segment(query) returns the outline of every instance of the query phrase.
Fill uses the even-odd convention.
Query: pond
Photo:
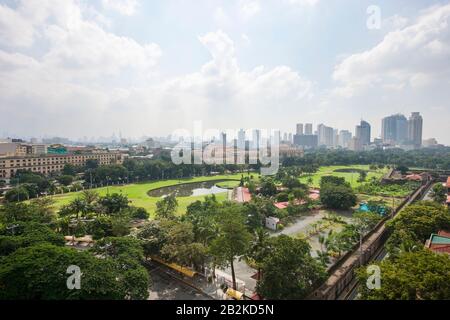
[[[192,183],[181,184],[172,186],[164,187],[157,189],[152,190],[147,193],[151,197],[163,197],[172,194],[178,197],[203,196],[227,192],[228,190],[223,188],[217,187],[216,184],[228,180],[219,180],[215,181],[211,181]]]

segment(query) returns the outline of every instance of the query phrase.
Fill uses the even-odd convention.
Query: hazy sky
[[[372,124],[374,136],[380,135],[381,117],[399,112],[408,116],[413,111],[422,112],[424,119],[424,138],[436,137],[440,143],[450,144],[450,1],[410,0],[365,1],[361,0],[177,0],[99,0],[95,1],[55,0],[0,0],[0,136],[5,133],[28,136],[56,135],[74,138],[116,134],[121,131],[123,136],[166,135],[179,128],[191,129],[195,120],[202,120],[204,128],[278,128],[284,131],[294,131],[296,122],[324,123],[335,128],[353,130],[356,124],[362,117]],[[379,6],[381,16],[379,28],[368,28],[367,22],[371,15],[366,12],[370,5]]]

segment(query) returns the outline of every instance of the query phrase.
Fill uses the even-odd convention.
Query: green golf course
[[[312,174],[304,174],[300,177],[300,181],[306,184],[310,176],[312,179],[312,187],[319,187],[321,177],[326,176],[331,176],[342,177],[346,179],[346,181],[350,183],[353,188],[357,187],[362,183],[358,182],[359,174],[358,170],[363,170],[367,172],[367,176],[366,181],[368,181],[373,177],[379,179],[388,172],[388,168],[381,169],[371,170],[368,165],[351,165],[347,166],[326,166],[320,167],[318,171]],[[338,172],[341,170],[350,170],[355,168],[355,172]]]
[[[233,185],[238,184],[242,174],[225,175],[207,176],[200,177],[159,181],[138,183],[134,184],[106,187],[94,189],[102,196],[108,193],[121,193],[127,195],[133,206],[145,208],[153,217],[156,207],[156,202],[162,198],[158,197],[150,197],[148,194],[149,191],[166,187],[199,182],[213,181],[230,182],[224,185]],[[55,202],[55,208],[57,209],[69,203],[74,199],[80,196],[81,192],[74,192],[70,193],[52,196],[52,198]],[[191,196],[187,197],[176,197],[179,205],[177,211],[178,214],[182,214],[185,212],[188,205],[198,200],[203,200],[206,196]],[[227,192],[215,194],[219,201],[223,201],[227,199]]]

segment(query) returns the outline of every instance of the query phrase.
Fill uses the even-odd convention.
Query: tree
[[[98,201],[105,210],[106,213],[110,215],[119,213],[121,211],[128,208],[129,206],[129,201],[127,196],[125,195],[120,194],[116,193],[113,193],[100,198],[99,201]]]
[[[345,184],[341,184],[341,185],[329,183],[321,184],[320,195],[320,199],[323,205],[328,208],[335,209],[348,209],[356,205],[357,198],[353,190],[349,185]]]
[[[251,235],[247,230],[244,219],[240,212],[236,211],[233,207],[229,208],[225,208],[220,214],[220,219],[218,219],[219,230],[219,234],[212,242],[210,246],[210,251],[220,264],[230,265],[233,285],[233,289],[237,290],[236,283],[236,277],[234,267],[234,260],[236,257],[241,256],[246,253],[251,239]]]
[[[171,219],[175,218],[175,214],[178,206],[178,202],[175,196],[173,195],[169,195],[160,200],[156,203],[157,210],[156,208],[156,215],[158,218]]]
[[[435,233],[440,230],[450,228],[450,214],[447,208],[434,202],[428,201],[421,201],[407,207],[398,214],[393,220],[389,221],[387,225],[392,231],[392,235],[388,240],[387,245],[388,251],[394,255],[404,238],[420,246],[423,245],[424,241],[430,237],[431,233]]]
[[[147,223],[140,229],[136,237],[142,241],[143,245],[144,254],[146,258],[159,255],[162,248],[167,241],[167,236],[165,231],[161,226],[161,221],[152,220]]]
[[[262,228],[257,228],[254,232],[253,238],[249,250],[248,257],[254,261],[258,269],[258,281],[260,280],[261,268],[265,258],[267,257],[270,252],[269,234],[266,230]]]
[[[103,299],[146,299],[148,295],[147,289],[149,280],[147,271],[129,274],[123,272],[121,264],[110,258],[97,258],[86,252],[81,252],[68,248],[55,246],[48,244],[41,244],[32,247],[22,248],[7,256],[0,259],[0,299],[43,300],[90,299],[94,300]],[[80,290],[69,290],[66,283],[69,276],[66,271],[70,265],[78,266],[82,272]],[[133,295],[136,291],[134,286],[141,288],[143,283],[147,283],[145,292],[140,291],[139,295]]]
[[[359,175],[358,182],[362,183],[363,182],[366,180],[367,176],[367,172],[362,170],[359,173]]]
[[[57,180],[58,182],[65,186],[66,186],[70,185],[73,182],[74,178],[73,176],[67,175],[62,175],[57,178]]]
[[[264,261],[262,267],[262,278],[257,285],[256,291],[266,299],[280,300],[285,299],[303,299],[312,291],[315,285],[325,280],[326,276],[326,272],[317,260],[311,257],[309,244],[304,240],[282,235],[271,240],[270,252]]]
[[[447,191],[443,184],[439,183],[433,186],[433,187],[430,195],[433,200],[434,201],[441,204],[445,202],[447,198]]]
[[[48,243],[60,246],[64,246],[64,237],[53,230],[46,225],[35,222],[21,222],[5,226],[7,231],[0,233],[0,256],[8,255],[20,248],[26,247],[42,243]]]
[[[7,202],[17,202],[21,201],[28,200],[30,196],[26,188],[24,187],[16,187],[6,192],[4,197]]]
[[[72,164],[67,163],[67,164],[64,165],[62,172],[63,175],[70,176],[75,176],[77,172],[77,168]]]
[[[277,192],[277,188],[274,182],[269,178],[267,178],[263,180],[260,186],[260,192],[262,195],[266,197],[270,197],[276,194]]]
[[[394,259],[388,259],[374,263],[380,267],[382,274],[381,280],[382,284],[379,290],[369,290],[366,285],[367,279],[371,275],[367,273],[366,268],[359,269],[358,276],[360,285],[359,290],[362,299],[377,300],[446,300],[450,299],[450,283],[449,279],[450,269],[450,258],[444,254],[437,254],[425,249],[415,252],[404,252]]]
[[[142,245],[140,240],[128,237],[107,237],[98,241],[97,241],[91,251],[98,255],[101,255],[105,257],[110,257],[116,259],[122,257],[129,259],[133,259],[137,261],[141,261],[144,255]]]

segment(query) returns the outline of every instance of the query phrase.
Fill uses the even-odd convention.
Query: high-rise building
[[[333,147],[334,145],[334,129],[331,127],[326,126],[323,124],[319,124],[317,129],[318,135],[318,142],[319,146]]]
[[[252,149],[257,150],[259,150],[260,146],[261,135],[261,131],[257,129],[254,129],[252,135]]]
[[[238,149],[243,150],[245,149],[245,131],[242,129],[241,128],[238,132],[237,147]]]
[[[402,144],[407,141],[408,133],[408,122],[405,116],[401,114],[396,114],[383,118],[382,123],[382,138],[384,143],[396,145],[394,144]]]
[[[341,130],[339,134],[338,144],[343,148],[349,148],[350,142],[352,138],[352,134],[350,131],[346,130]]]
[[[422,135],[423,119],[419,112],[412,112],[412,113],[408,120],[408,142],[415,146],[413,147],[420,148],[422,145]]]
[[[293,141],[293,137],[292,133],[289,133],[288,138],[289,143],[292,143]]]
[[[306,123],[305,125],[305,129],[304,134],[307,135],[312,135],[313,133],[313,125],[310,123]]]
[[[350,141],[349,145],[349,149],[353,151],[361,151],[363,146],[361,140],[355,136]]]
[[[300,123],[296,125],[296,134],[298,135],[302,135],[304,134],[303,129],[303,125],[304,124]]]
[[[360,124],[356,126],[355,135],[360,141],[360,142],[363,146],[365,145],[369,145],[371,141],[371,127],[369,123],[363,120],[361,120]]]
[[[286,142],[288,141],[288,134],[285,132],[283,135],[283,141]]]
[[[318,136],[316,135],[299,135],[295,134],[293,138],[294,140],[294,144],[298,146],[302,147],[306,149],[313,149],[318,147]]]

